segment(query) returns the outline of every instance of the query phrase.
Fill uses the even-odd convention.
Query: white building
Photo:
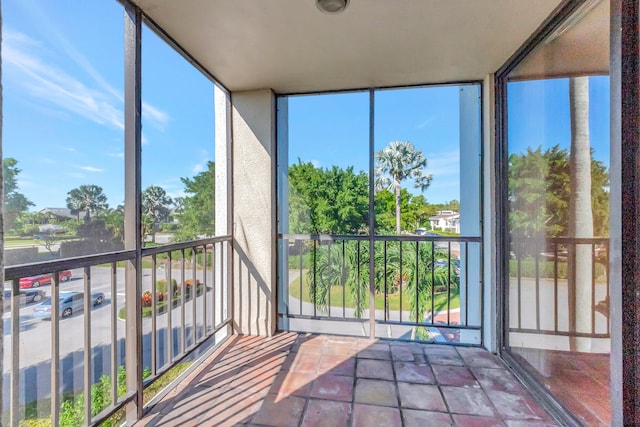
[[[460,213],[450,210],[444,210],[442,211],[438,211],[436,215],[429,218],[430,223],[432,230],[440,230],[442,231],[460,233]]]

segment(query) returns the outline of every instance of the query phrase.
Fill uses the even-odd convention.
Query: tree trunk
[[[591,191],[591,155],[589,131],[589,86],[588,77],[570,78],[569,86],[571,122],[570,173],[571,193],[569,207],[569,236],[575,238],[593,238],[593,221]],[[586,333],[591,333],[592,312],[591,289],[593,281],[592,272],[592,246],[588,244],[574,245],[570,244],[568,261],[569,265],[569,328],[571,332]],[[590,340],[575,338],[570,339],[570,346],[572,351],[590,351]]]
[[[396,231],[397,235],[401,235],[401,189],[399,183],[396,182],[395,190],[396,208]]]

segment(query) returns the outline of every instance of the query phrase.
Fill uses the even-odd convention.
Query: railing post
[[[375,339],[375,259],[374,255],[375,247],[374,237],[375,219],[374,203],[375,161],[375,137],[374,133],[375,105],[375,91],[371,88],[369,91],[369,180],[369,213],[368,217],[369,221],[369,310],[369,339]]]
[[[125,63],[125,91],[124,95],[125,125],[125,250],[135,250],[134,260],[128,260],[126,266],[125,290],[126,306],[126,377],[127,393],[135,393],[135,397],[126,407],[126,419],[128,424],[132,424],[142,416],[143,403],[142,376],[142,336],[141,305],[141,251],[142,247],[141,224],[141,67],[141,26],[142,18],[140,9],[125,1],[124,23]]]

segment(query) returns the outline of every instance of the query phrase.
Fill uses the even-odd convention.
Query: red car
[[[34,276],[21,278],[19,282],[20,288],[36,288],[42,285],[50,285],[52,281],[52,274],[42,274]],[[68,269],[63,271],[59,272],[59,280],[63,282],[68,280],[72,277],[72,273]]]

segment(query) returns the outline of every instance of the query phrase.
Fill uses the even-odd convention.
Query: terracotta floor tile
[[[390,346],[391,355],[393,361],[399,361],[414,362],[416,358],[416,354],[409,349],[405,346]],[[422,356],[420,353],[417,355]]]
[[[505,418],[518,419],[540,419],[539,414],[541,410],[538,403],[530,396],[522,395],[499,391],[487,390],[486,393],[500,414]]]
[[[325,340],[325,346],[334,346],[336,345],[355,350],[357,349],[358,339],[354,337],[342,336],[327,336]]]
[[[432,367],[438,384],[443,385],[465,387],[470,387],[479,388],[479,385],[468,368],[455,366],[441,365],[433,365]]]
[[[505,368],[505,366],[498,357],[489,352],[484,349],[469,347],[459,347],[457,350],[468,366],[472,367],[495,368]]]
[[[490,401],[486,395],[482,390],[478,389],[458,387],[442,387],[441,389],[445,400],[449,408],[452,413],[487,416],[496,416]]]
[[[321,354],[319,353],[298,353],[291,366],[289,370],[293,372],[308,373],[315,373],[317,370],[320,362]]]
[[[495,365],[495,357],[482,349],[311,334],[287,333],[270,337],[235,337],[215,352],[185,380],[168,393],[136,426],[193,427],[242,425],[246,427],[283,426],[408,426],[485,425],[494,425],[497,417],[503,416],[510,427],[532,427],[553,426],[553,421],[509,371]],[[571,359],[562,354],[550,366],[556,370],[572,368],[568,376],[582,374],[601,382],[606,375],[591,370],[590,361],[600,361],[595,358]],[[587,424],[604,424],[597,416],[603,410],[598,403],[605,400],[600,390],[590,390],[578,400],[574,389],[571,404],[584,408],[590,406],[583,418]],[[554,390],[569,390],[572,385],[559,381],[551,384]],[[457,366],[464,361],[472,368]],[[566,378],[558,374],[556,380]]]
[[[357,351],[354,345],[354,348],[347,347],[343,346],[331,346],[328,344],[323,347],[322,353],[325,355],[346,356],[347,357],[356,357]]]
[[[379,379],[393,381],[394,377],[391,361],[370,359],[358,359],[356,366],[356,376],[359,378],[366,378]]]
[[[353,397],[353,377],[347,376],[341,376],[329,374],[324,374],[317,378],[313,384],[310,394],[311,397],[327,399],[340,401],[351,402]]]
[[[466,415],[454,414],[452,416],[454,420],[457,427],[504,427],[504,425],[500,419],[492,417],[487,417],[470,415]]]
[[[350,357],[326,355],[322,355],[318,364],[318,373],[331,373],[337,375],[345,375],[354,376],[356,359]]]
[[[281,381],[276,380],[270,389],[270,393],[282,395],[288,395],[307,396],[311,388],[313,382],[315,378],[315,374],[311,373],[302,373],[289,371],[281,373]]]
[[[491,390],[500,391],[519,394],[523,395],[528,393],[522,384],[518,380],[509,370],[505,369],[483,368],[475,367],[471,369],[481,385],[486,390]]]
[[[353,427],[371,427],[375,426],[396,427],[402,427],[402,422],[400,412],[397,408],[374,406],[369,405],[355,404],[354,407],[354,414]]]
[[[402,409],[403,425],[405,427],[439,427],[454,426],[450,415],[445,412],[436,412],[408,409]]]
[[[355,396],[355,402],[381,406],[389,406],[398,407],[398,401],[396,393],[396,386],[394,382],[377,380],[363,379],[358,379],[356,383]]]
[[[301,419],[305,404],[305,400],[301,398],[292,396],[281,398],[270,393],[263,401],[262,405],[256,414],[252,417],[251,422],[257,424],[276,427],[297,427]]]
[[[407,408],[431,411],[436,411],[447,412],[442,396],[438,387],[433,385],[428,385],[404,383],[398,383],[398,390],[400,399],[400,403],[403,408]]]
[[[291,351],[301,354],[315,354],[320,355],[324,348],[322,344],[316,343],[306,343],[299,346],[294,346]]]
[[[390,350],[383,350],[367,349],[359,350],[357,354],[357,358],[375,359],[380,360],[391,360],[391,355]]]
[[[440,352],[428,353],[427,356],[428,362],[431,364],[452,365],[457,366],[464,366],[465,364],[462,358],[455,352]]]
[[[351,413],[351,403],[310,399],[302,421],[301,427],[340,427],[350,425]]]
[[[422,363],[400,362],[395,362],[394,367],[397,381],[402,382],[425,384],[435,384],[435,379],[431,368],[428,364]]]

